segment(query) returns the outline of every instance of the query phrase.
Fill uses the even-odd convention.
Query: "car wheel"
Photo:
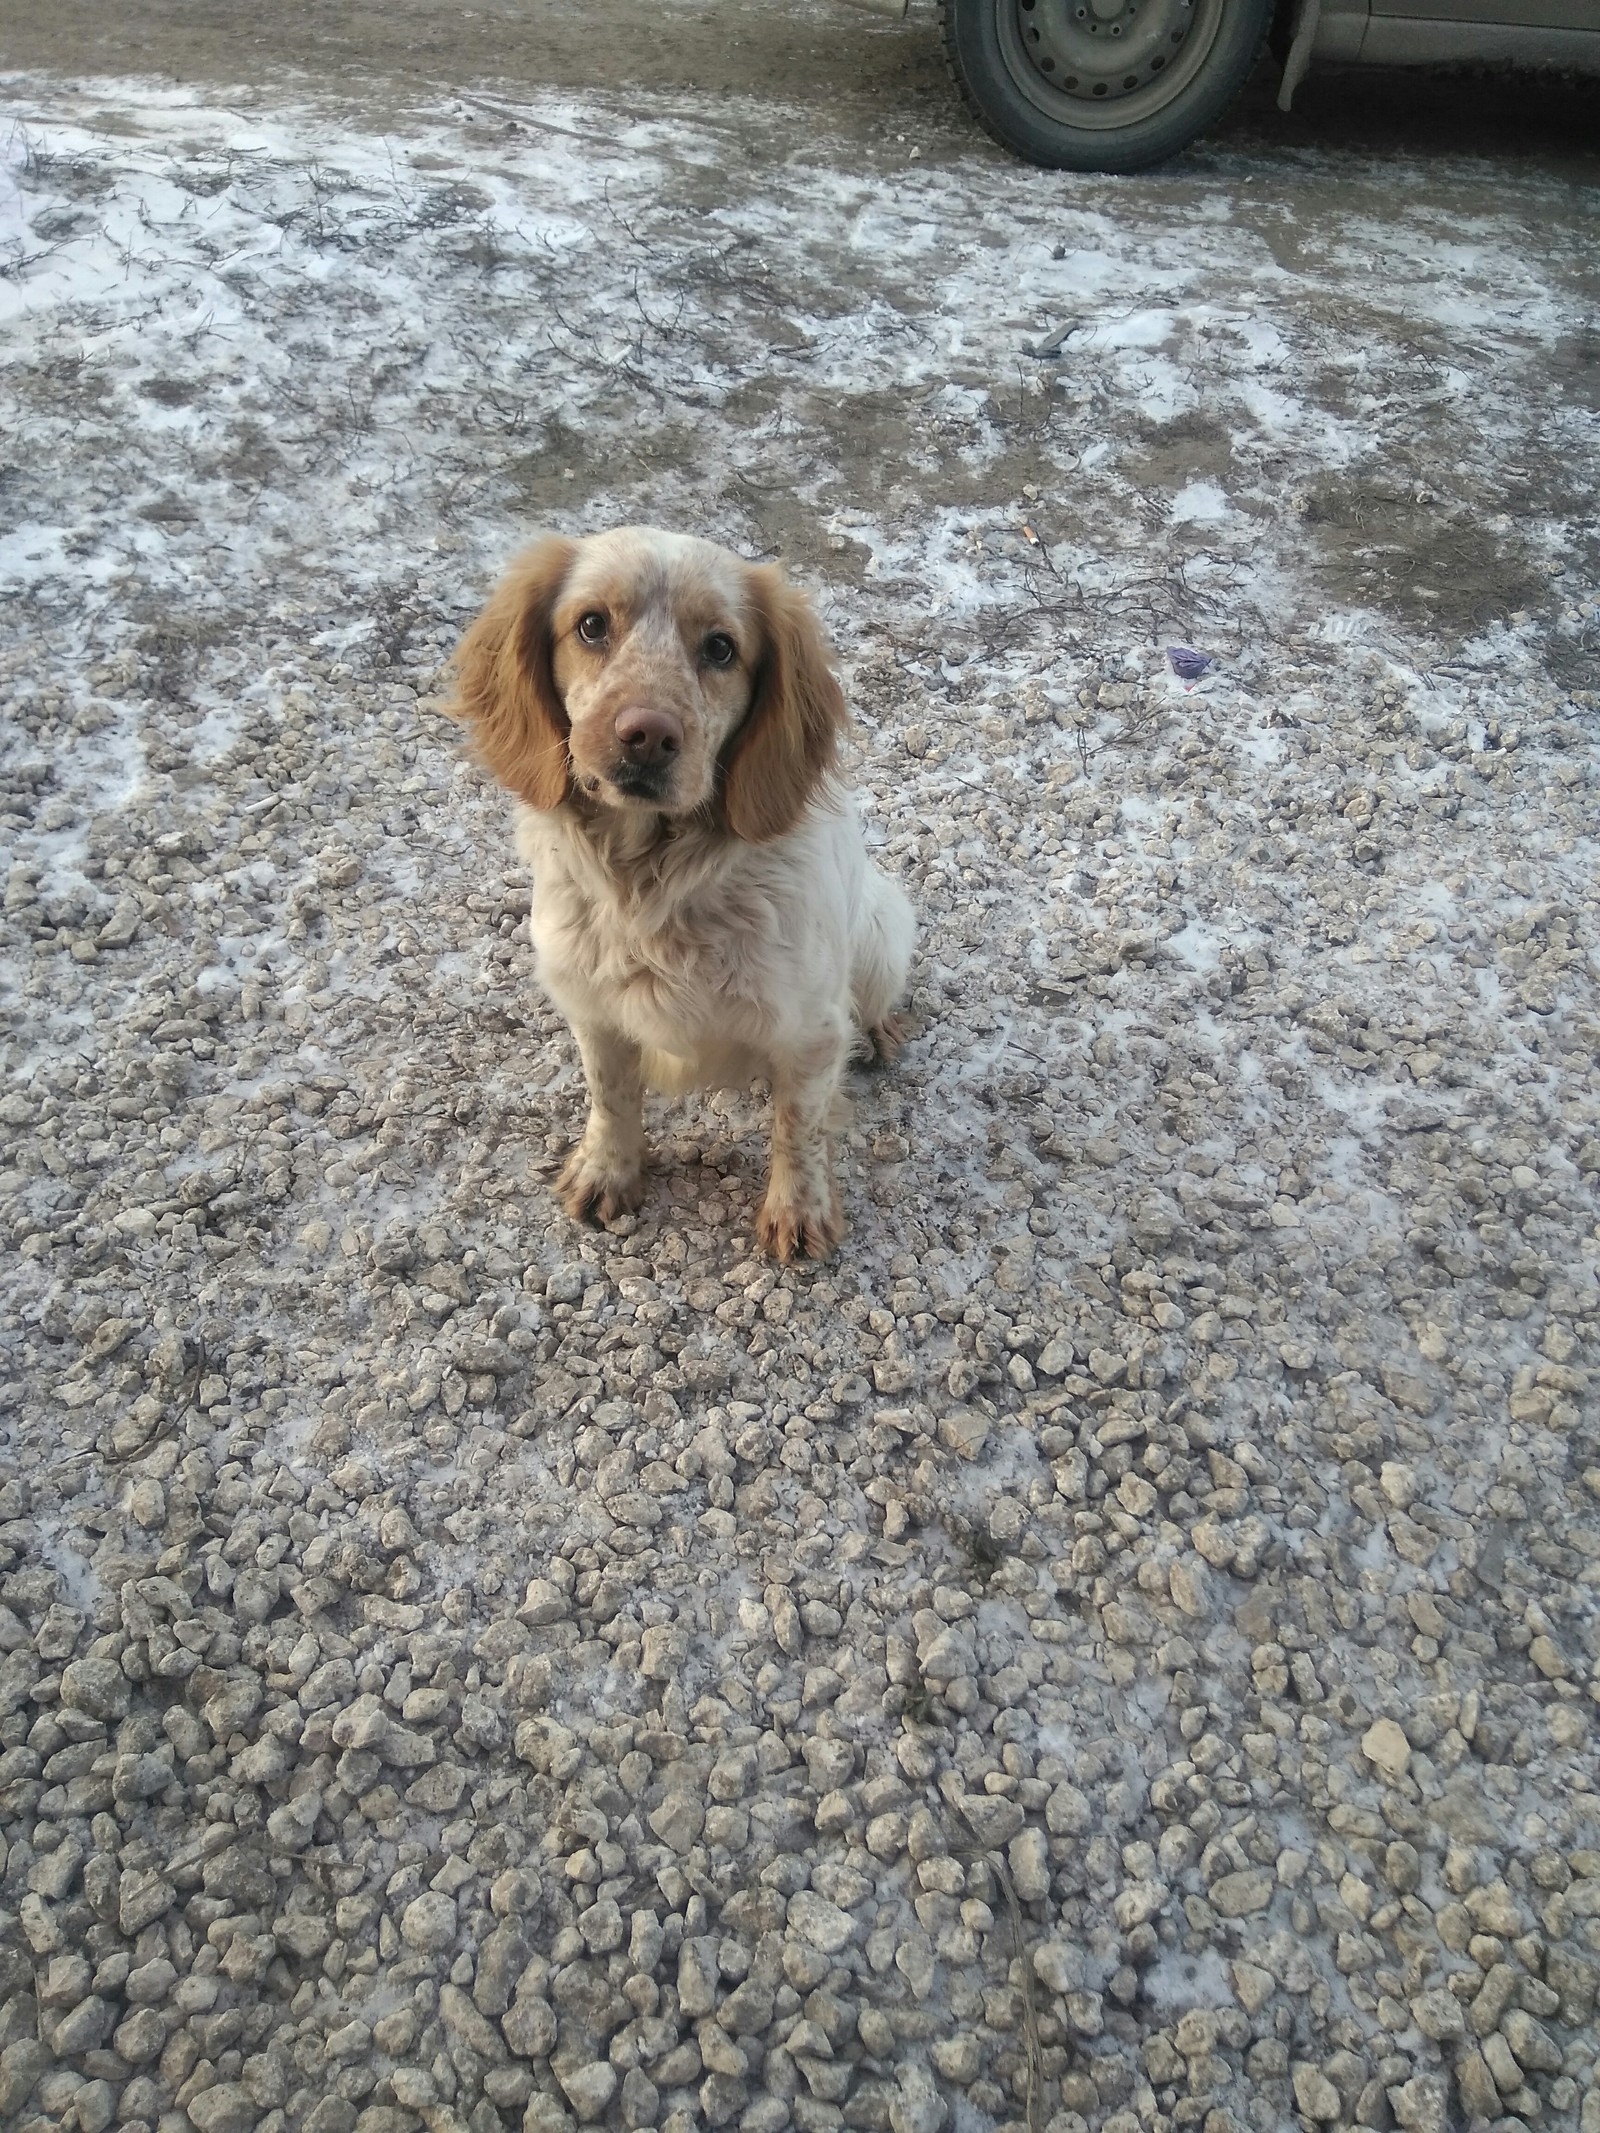
[[[946,49],[955,82],[981,124],[1010,151],[1044,167],[1122,173],[1148,168],[1175,154],[1215,122],[1235,97],[1256,63],[1270,27],[1275,0],[941,0]]]

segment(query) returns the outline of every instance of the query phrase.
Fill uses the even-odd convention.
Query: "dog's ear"
[[[770,566],[756,566],[747,572],[748,593],[761,635],[754,696],[747,717],[735,735],[726,758],[723,793],[726,822],[735,835],[751,844],[769,841],[791,830],[834,760],[848,717],[841,689],[829,665],[829,646],[810,602]]]
[[[535,809],[550,810],[560,805],[568,790],[567,717],[552,675],[551,613],[572,565],[574,542],[548,536],[516,559],[459,646],[454,659],[455,691],[447,710],[471,729],[476,752],[498,781]]]

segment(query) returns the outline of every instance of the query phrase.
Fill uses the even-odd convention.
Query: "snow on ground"
[[[1053,2126],[1592,2124],[1594,2092],[1597,1214],[1594,407],[1583,391],[1589,200],[1530,169],[1211,154],[1141,185],[1041,177],[988,158],[881,179],[771,106],[638,114],[614,100],[463,98],[372,134],[356,112],[109,82],[15,82],[0,167],[0,572],[5,584],[6,1457],[0,1631],[4,2107],[29,2125],[326,2133],[560,2125]],[[750,1257],[764,1141],[756,1095],[660,1109],[658,1191],[637,1222],[581,1233],[547,1195],[582,1108],[570,1039],[534,993],[505,818],[431,704],[451,642],[521,538],[628,518],[683,525],[784,560],[821,601],[852,687],[872,838],[918,902],[917,1039],[894,1075],[861,1082],[846,1161],[851,1238],[830,1268],[777,1272]],[[1180,639],[1217,658],[1192,689],[1162,659]]]

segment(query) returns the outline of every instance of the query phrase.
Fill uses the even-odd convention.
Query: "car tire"
[[[1275,0],[941,0],[947,60],[958,89],[978,120],[996,140],[1023,159],[1045,167],[1122,174],[1149,168],[1173,156],[1217,121],[1249,78],[1271,28]]]

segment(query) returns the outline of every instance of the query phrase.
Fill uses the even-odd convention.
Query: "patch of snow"
[[[1225,519],[1233,509],[1226,494],[1215,482],[1205,480],[1190,483],[1177,493],[1169,508],[1169,517],[1174,524],[1208,523]]]

